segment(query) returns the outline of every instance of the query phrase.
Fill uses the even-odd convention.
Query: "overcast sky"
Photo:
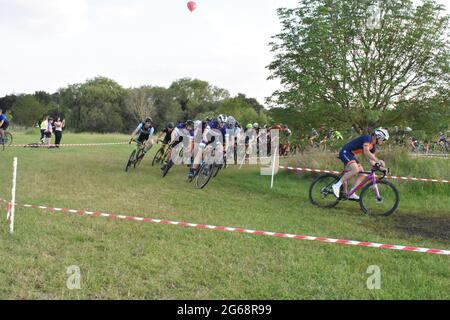
[[[268,44],[273,36],[281,30],[275,8],[295,6],[299,0],[198,0],[198,9],[191,14],[186,7],[188,0],[0,0],[0,96],[13,93],[32,93],[37,90],[52,92],[69,84],[82,82],[99,75],[111,78],[127,88],[145,85],[169,86],[172,81],[184,77],[198,78],[229,90],[233,95],[241,92],[256,98],[262,103],[280,85],[275,81],[266,81],[269,73],[265,67],[273,60]],[[449,9],[450,0],[440,0]]]

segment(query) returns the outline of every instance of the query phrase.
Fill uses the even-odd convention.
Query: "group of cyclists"
[[[188,179],[192,180],[195,176],[207,148],[218,151],[213,161],[220,162],[226,159],[227,143],[236,143],[242,131],[253,130],[251,135],[246,135],[245,144],[247,149],[251,138],[260,139],[258,132],[260,128],[257,123],[242,127],[234,117],[221,114],[215,119],[181,121],[177,124],[169,122],[157,137],[157,142],[161,142],[173,151],[168,153],[161,170],[166,170],[174,165],[174,153],[179,154],[182,148],[191,155],[191,162],[188,173]],[[339,153],[339,159],[343,162],[346,172],[338,182],[332,186],[335,196],[339,199],[341,186],[349,180],[364,171],[362,166],[355,156],[362,153],[371,165],[386,170],[384,161],[376,157],[376,148],[389,139],[388,129],[378,128],[369,135],[363,135],[346,143]],[[135,141],[143,146],[143,157],[155,144],[153,138],[155,128],[152,118],[148,117],[138,125],[131,135],[130,142]],[[281,135],[290,136],[291,132],[287,126],[276,125],[264,131],[267,135],[273,129],[280,130]],[[360,183],[364,176],[360,175],[355,181],[355,185]],[[356,201],[359,197],[354,193],[351,198]],[[265,140],[269,145],[272,139]],[[181,148],[176,149],[177,145]]]
[[[173,157],[182,152],[184,147],[186,153],[193,154],[192,163],[189,170],[188,177],[189,181],[194,177],[205,154],[206,147],[210,151],[214,151],[215,162],[226,161],[227,143],[233,143],[234,151],[234,159],[237,163],[237,145],[242,133],[246,133],[245,140],[246,157],[250,154],[249,150],[252,146],[256,146],[257,150],[255,150],[259,155],[259,145],[260,141],[267,141],[267,147],[270,155],[271,145],[271,129],[277,129],[280,133],[280,149],[282,153],[289,152],[289,143],[288,137],[292,134],[287,125],[283,126],[279,124],[261,127],[258,123],[248,124],[244,127],[232,116],[228,116],[221,114],[214,119],[180,121],[176,124],[171,122],[167,124],[163,130],[157,135],[157,143],[161,142],[172,150],[177,150],[177,152],[168,152],[162,168],[163,171],[173,166],[174,162]],[[139,123],[135,130],[132,132],[130,142],[135,141],[143,146],[142,158],[154,146],[155,142],[153,139],[155,132],[155,127],[151,117],[147,117],[143,122]],[[263,140],[263,134],[267,135]],[[194,140],[198,142],[194,144]]]

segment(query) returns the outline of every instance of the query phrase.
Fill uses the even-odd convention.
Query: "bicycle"
[[[168,154],[170,150],[170,148],[168,148],[168,144],[164,143],[161,140],[157,142],[161,142],[163,143],[161,147],[157,152],[154,157],[152,162],[152,166],[158,165],[163,163],[164,161],[164,159],[166,159]]]
[[[126,166],[125,170],[127,173],[132,164],[134,168],[138,167],[140,163],[145,155],[144,151],[145,147],[144,143],[138,141],[133,139],[132,141],[136,142],[136,147],[131,153]]]
[[[3,137],[0,138],[0,143],[2,146],[3,150],[5,150],[5,146],[8,146],[12,144],[13,138],[12,134],[10,132],[6,131],[4,131],[4,133]]]
[[[309,189],[309,199],[312,204],[320,208],[333,208],[341,201],[346,201],[346,200],[359,202],[361,210],[366,214],[370,216],[388,216],[394,213],[399,204],[399,194],[394,185],[384,179],[389,170],[382,170],[378,164],[372,168],[370,172],[362,172],[368,176],[358,185],[347,194],[347,184],[345,183],[341,188],[340,197],[336,198],[331,187],[348,171],[344,170],[340,175],[330,174],[325,174],[320,176],[313,181]],[[348,199],[356,192],[362,188],[359,200]],[[382,176],[377,179],[376,172],[382,172]],[[374,193],[371,198],[371,191]]]

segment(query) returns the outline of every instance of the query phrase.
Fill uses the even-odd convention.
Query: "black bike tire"
[[[391,183],[387,181],[383,180],[377,180],[376,184],[385,184],[385,185],[389,186],[394,193],[396,199],[393,207],[384,213],[382,214],[370,214],[368,209],[364,206],[364,197],[366,193],[373,184],[374,183],[370,183],[365,186],[361,191],[360,196],[360,206],[362,211],[370,216],[389,216],[394,213],[394,212],[398,207],[400,199],[398,191],[395,186]]]
[[[168,173],[173,165],[174,164],[170,165],[170,161],[169,163],[167,163],[165,168],[162,173],[162,177],[164,178]]]
[[[201,175],[203,170],[208,166],[213,166],[213,164],[203,164],[200,169],[195,179],[196,179],[196,186],[198,189],[202,189],[208,184],[212,177],[213,170],[211,167],[208,175],[208,177],[204,183],[199,183],[199,178]]]
[[[320,205],[314,200],[313,193],[314,186],[321,180],[325,178],[331,177],[338,181],[340,177],[338,175],[332,174],[324,174],[320,176],[314,179],[314,180],[311,184],[309,190],[309,199],[312,204],[317,207],[322,208],[332,208],[336,206],[340,201],[340,199],[336,198],[336,201],[329,205],[324,206]]]
[[[134,161],[134,157],[136,153],[136,150],[133,150],[129,158],[126,166],[125,171],[128,172],[128,170],[131,165]]]
[[[161,164],[162,162],[162,158],[164,154],[164,147],[161,147],[155,155],[152,162],[152,166],[155,166],[155,164]]]
[[[134,168],[138,167],[143,158],[142,153],[143,155],[144,150],[142,148],[138,150],[136,156],[134,163]]]
[[[9,138],[8,140],[7,138],[7,143],[5,145],[9,146],[11,145],[13,141],[13,137],[11,133],[9,132],[5,132],[5,137],[8,136]]]

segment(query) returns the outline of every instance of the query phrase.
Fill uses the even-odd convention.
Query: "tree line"
[[[241,93],[233,98],[227,90],[214,86],[205,81],[195,79],[185,78],[174,81],[169,88],[154,86],[146,86],[126,89],[113,80],[103,77],[97,77],[78,84],[73,84],[63,88],[52,94],[42,91],[38,91],[33,94],[10,95],[0,98],[0,108],[7,112],[12,119],[12,123],[26,127],[32,127],[41,120],[44,115],[55,117],[59,116],[66,119],[66,127],[75,132],[127,132],[135,128],[136,124],[149,116],[153,118],[157,129],[161,129],[169,122],[175,122],[190,119],[205,119],[209,117],[216,117],[219,113],[232,114],[242,123],[268,123],[270,120],[265,109],[256,99],[248,97]]]

